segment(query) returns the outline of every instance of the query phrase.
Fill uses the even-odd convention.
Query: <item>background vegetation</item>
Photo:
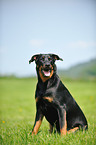
[[[88,79],[92,80],[96,79],[96,59],[93,59],[89,61],[84,63],[78,64],[69,68],[70,69],[64,70],[58,70],[59,75],[64,77],[65,75],[65,79],[67,76],[67,78],[80,79],[87,80]]]

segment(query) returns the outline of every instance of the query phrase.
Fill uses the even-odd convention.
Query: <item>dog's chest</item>
[[[45,97],[40,97],[36,98],[36,100],[40,107],[43,112],[44,110],[44,112],[53,108],[54,108],[53,101],[53,97],[43,96]]]
[[[56,121],[57,119],[58,121],[58,112],[54,105],[53,100],[53,98],[51,97],[43,97],[41,98],[43,99],[39,100],[39,104],[43,114],[46,118],[52,125],[53,122],[53,125]]]

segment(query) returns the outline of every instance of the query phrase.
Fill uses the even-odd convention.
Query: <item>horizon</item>
[[[24,75],[10,74],[2,74],[4,75],[0,74],[0,77],[11,77],[11,76],[19,78],[26,78],[33,77],[37,77],[37,73],[35,68],[37,67],[34,67],[34,73],[31,74],[31,73],[28,75]],[[58,68],[57,64],[56,66],[57,68],[57,72],[60,71],[67,71],[71,69],[72,68],[76,67],[80,65],[83,65],[87,63],[87,64],[91,62],[96,60],[96,58],[93,58],[87,61],[81,62],[80,64],[80,62],[76,64],[69,66],[71,67],[65,68]],[[32,65],[31,63],[30,65]]]

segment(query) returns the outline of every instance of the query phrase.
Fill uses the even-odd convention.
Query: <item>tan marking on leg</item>
[[[40,101],[39,100],[39,97],[36,97],[36,102]]]
[[[69,134],[73,132],[74,132],[80,128],[78,127],[74,127],[76,128],[71,129],[68,131],[66,132]]]
[[[66,116],[66,112],[65,110],[64,116],[65,122],[64,120],[65,123],[63,127],[63,128],[60,129],[61,135],[66,135],[67,131],[67,125]]]
[[[53,131],[53,126],[50,124],[49,123],[50,131],[49,129],[50,135]]]
[[[42,120],[38,120],[40,121],[37,121],[34,128],[32,132],[32,136],[34,133],[36,135],[37,134],[42,122]]]

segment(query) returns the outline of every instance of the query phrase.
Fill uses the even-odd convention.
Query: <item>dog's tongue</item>
[[[48,71],[43,71],[44,75],[48,77],[49,75],[50,77],[50,70]]]

